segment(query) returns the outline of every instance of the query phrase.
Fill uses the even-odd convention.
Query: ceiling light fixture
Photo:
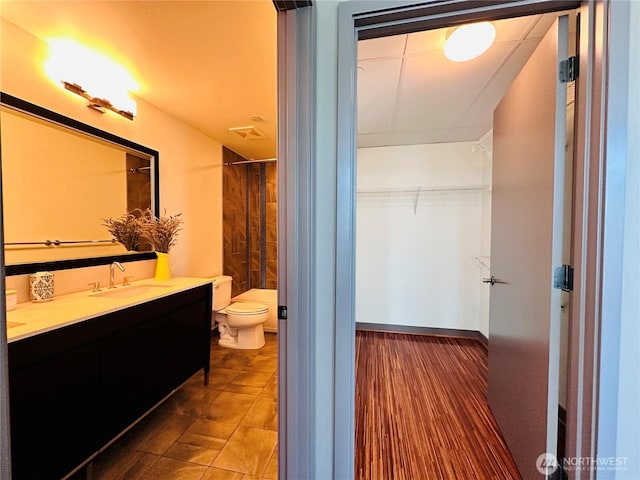
[[[495,39],[496,33],[495,27],[489,22],[481,22],[461,26],[453,30],[448,36],[445,43],[444,50],[445,56],[449,59],[456,62],[462,62],[470,60],[479,56],[487,50],[493,43]]]

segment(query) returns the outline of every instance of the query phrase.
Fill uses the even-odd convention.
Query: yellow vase
[[[159,281],[164,281],[168,280],[172,278],[171,273],[169,262],[169,253],[156,252],[157,258],[156,268],[155,273],[155,279]]]

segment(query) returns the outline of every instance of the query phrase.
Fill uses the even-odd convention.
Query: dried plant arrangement
[[[156,218],[151,210],[147,209],[139,219],[140,234],[149,242],[156,252],[167,253],[175,245],[178,234],[182,228],[183,220],[180,213],[172,216],[165,215]]]
[[[105,226],[114,239],[123,245],[129,251],[135,251],[139,250],[140,244],[140,233],[139,218],[143,212],[138,209],[122,215],[120,217],[104,219],[102,225]]]

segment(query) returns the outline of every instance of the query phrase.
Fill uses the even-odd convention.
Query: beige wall
[[[101,114],[87,108],[83,99],[63,90],[45,76],[42,65],[47,51],[43,42],[12,24],[2,19],[1,30],[1,54],[0,89],[5,92],[145,146],[159,151],[161,209],[169,214],[182,213],[185,223],[177,244],[172,251],[171,262],[173,275],[210,276],[222,273],[222,215],[221,198],[222,184],[221,177],[222,161],[220,144],[148,103],[138,98],[138,115],[133,122],[111,113]],[[144,79],[151,84],[154,79]]]

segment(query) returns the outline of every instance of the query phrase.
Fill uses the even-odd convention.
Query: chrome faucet
[[[125,272],[125,269],[120,262],[114,261],[110,266],[110,281],[109,288],[115,288],[115,274],[114,267],[118,267],[121,272]]]

